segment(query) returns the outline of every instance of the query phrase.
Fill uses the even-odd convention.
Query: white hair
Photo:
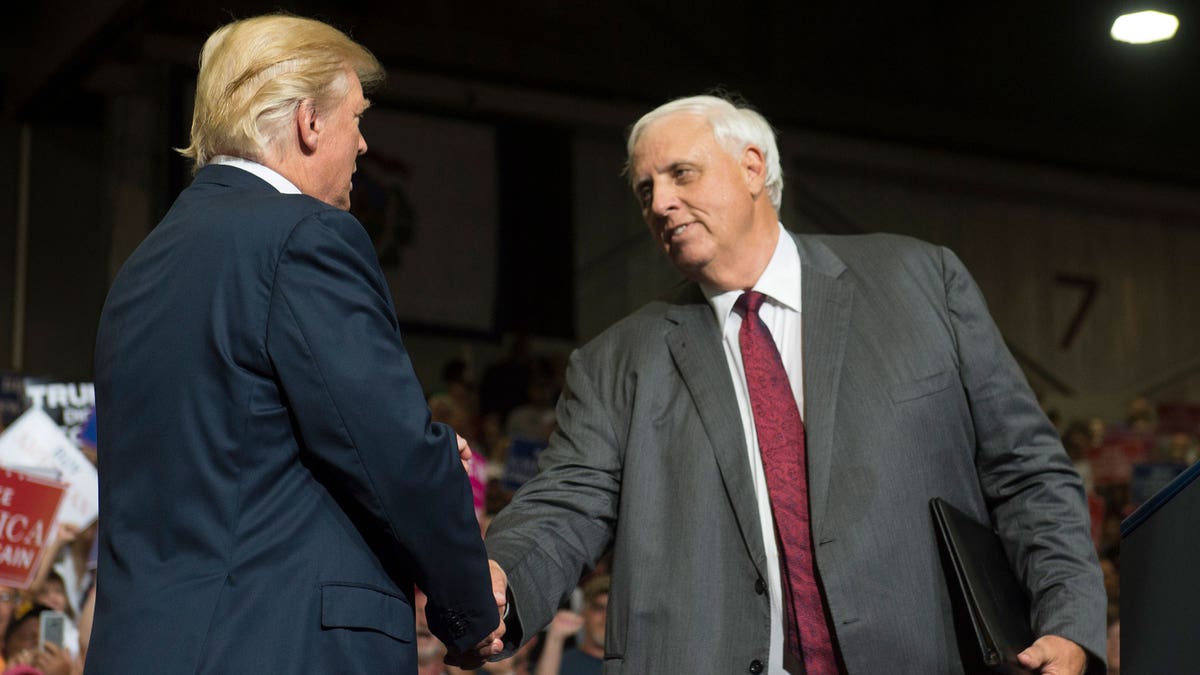
[[[715,139],[736,160],[749,145],[757,146],[763,153],[766,166],[766,176],[765,185],[770,201],[776,212],[780,211],[783,187],[783,175],[774,130],[761,114],[744,105],[739,106],[726,99],[708,95],[702,95],[675,99],[645,114],[631,128],[627,144],[627,161],[631,161],[634,147],[647,127],[656,122],[677,113],[685,113],[702,117],[710,124]]]

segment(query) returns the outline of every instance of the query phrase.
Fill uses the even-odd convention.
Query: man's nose
[[[679,202],[677,192],[673,186],[665,185],[655,188],[651,203],[651,210],[655,215],[662,216],[666,216],[672,211],[678,208]]]

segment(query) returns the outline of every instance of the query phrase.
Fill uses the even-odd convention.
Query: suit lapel
[[[802,260],[802,350],[806,437],[810,507],[814,536],[824,535],[824,515],[828,499],[838,390],[850,319],[854,286],[851,281],[841,278],[845,265],[820,241],[804,237],[796,237]]]
[[[766,575],[765,552],[741,419],[716,321],[709,306],[701,297],[698,301],[670,306],[666,318],[678,325],[665,336],[674,362],[698,409],[700,420],[711,443],[724,485],[748,551],[761,576]]]

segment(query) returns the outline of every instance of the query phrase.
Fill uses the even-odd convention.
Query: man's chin
[[[671,257],[671,262],[674,268],[688,280],[698,283],[710,285],[715,285],[713,281],[708,278],[707,269],[707,260],[699,261],[692,259]]]
[[[702,269],[708,261],[700,257],[691,252],[685,247],[673,247],[667,250],[667,257],[674,267],[686,276],[691,277]]]

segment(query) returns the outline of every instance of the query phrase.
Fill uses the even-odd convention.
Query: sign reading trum
[[[0,583],[19,588],[26,588],[32,583],[45,545],[51,537],[54,519],[65,490],[65,485],[10,470],[0,470]]]

